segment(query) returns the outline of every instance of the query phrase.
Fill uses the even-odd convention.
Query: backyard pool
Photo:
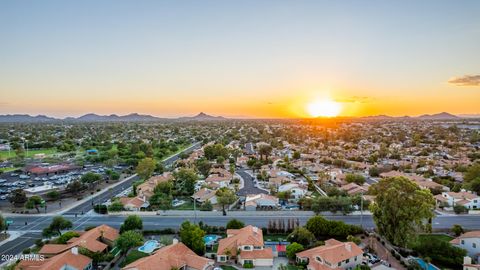
[[[156,249],[160,247],[160,245],[158,241],[156,240],[148,240],[148,241],[144,243],[141,247],[138,248],[138,251],[150,254],[151,253]]]
[[[218,237],[217,235],[208,235],[204,236],[204,241],[206,245],[212,245],[217,241]]]
[[[426,267],[427,263],[423,260],[419,258],[415,258],[415,259],[421,267],[422,269],[431,270],[439,270],[441,269],[437,267],[430,263],[428,264],[428,268]]]

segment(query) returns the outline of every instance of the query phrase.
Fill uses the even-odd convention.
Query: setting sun
[[[308,113],[313,117],[333,117],[338,116],[341,110],[341,104],[337,102],[330,100],[323,100],[319,101],[315,101],[308,104],[307,107]]]

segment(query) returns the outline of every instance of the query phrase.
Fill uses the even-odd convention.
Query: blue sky
[[[456,113],[478,113],[480,90],[477,85],[459,86],[447,83],[453,77],[480,74],[480,1],[177,1],[15,1],[3,0],[0,6],[0,113],[42,113],[60,116],[81,114],[92,111],[100,113],[118,113],[139,112],[170,116],[189,114],[199,111],[207,111],[215,114],[251,116],[300,116],[305,103],[319,95],[340,101],[355,100],[344,104],[343,115],[358,115],[382,113],[395,115],[428,113],[446,110]],[[418,100],[430,101],[428,106],[420,106]]]

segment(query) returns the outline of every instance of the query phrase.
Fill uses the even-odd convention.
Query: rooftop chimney
[[[465,256],[463,259],[463,264],[472,264],[472,258],[468,256]]]
[[[179,242],[178,239],[174,238],[173,239],[172,244],[177,244]]]
[[[346,250],[349,252],[351,252],[351,244],[350,243],[346,243],[345,246]]]
[[[71,250],[72,254],[77,255],[78,255],[78,247],[76,246],[72,247]]]

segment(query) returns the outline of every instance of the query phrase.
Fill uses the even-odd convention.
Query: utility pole
[[[193,198],[194,213],[194,224],[196,224],[197,215],[196,210],[196,200],[197,199]]]
[[[362,191],[361,196],[361,206],[360,213],[361,211],[360,220],[361,227],[363,230],[363,197],[364,195]]]

